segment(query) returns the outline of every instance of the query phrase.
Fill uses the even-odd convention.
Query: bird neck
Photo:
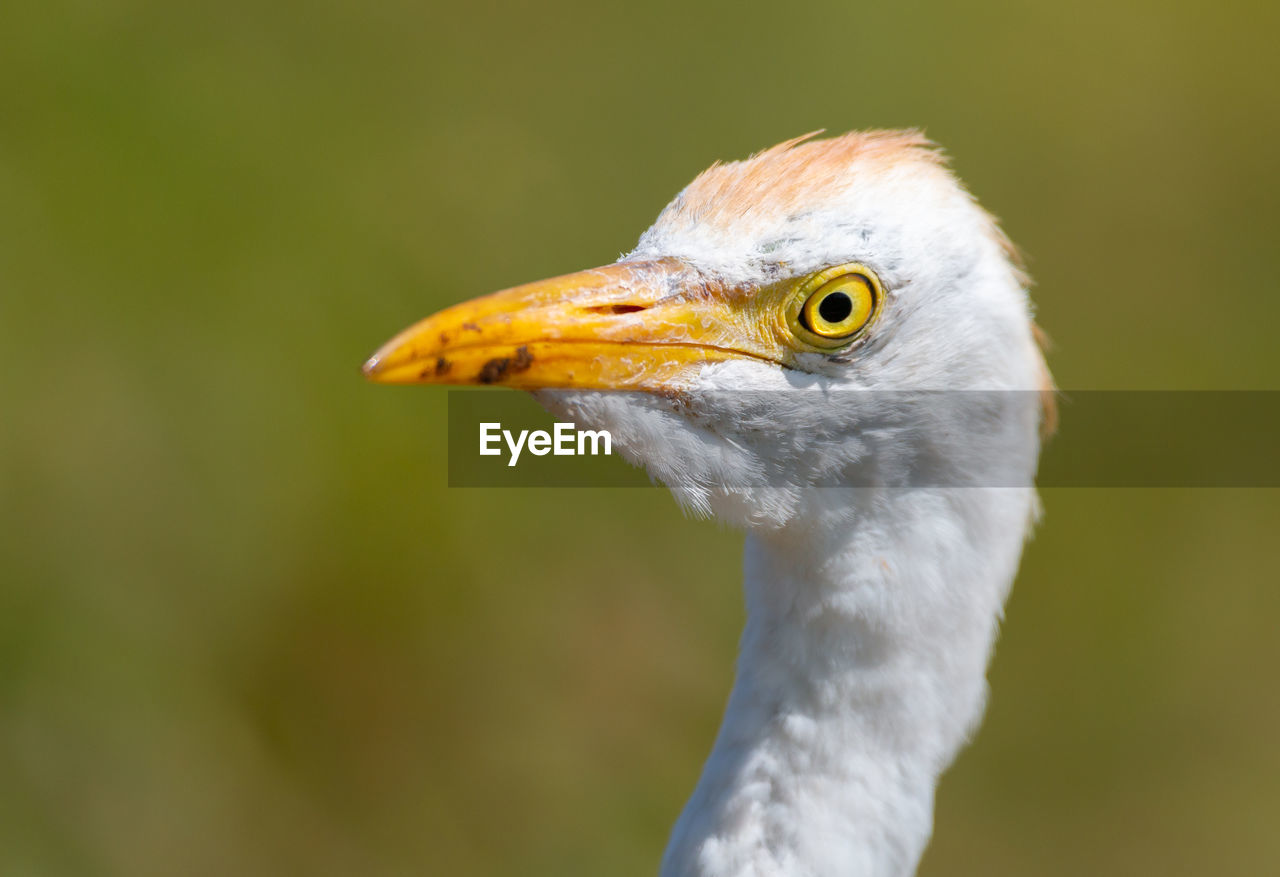
[[[781,531],[747,533],[745,552],[745,595],[748,613],[734,687],[719,734],[696,790],[676,826],[663,861],[663,877],[737,875],[910,875],[931,833],[934,785],[980,717],[985,699],[985,670],[1001,609],[1036,502],[1031,489],[995,489],[818,491],[819,507]]]

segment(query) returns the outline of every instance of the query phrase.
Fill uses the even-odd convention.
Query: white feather
[[[709,202],[692,207],[683,192],[642,237],[630,260],[677,257],[712,277],[741,286],[857,261],[877,270],[888,292],[875,343],[838,358],[812,355],[804,372],[746,360],[704,367],[692,391],[675,400],[650,395],[543,391],[540,399],[562,417],[612,431],[616,448],[668,486],[689,511],[716,516],[746,531],[745,596],[748,612],[734,688],[712,754],[671,838],[661,869],[667,877],[906,875],[913,873],[930,835],[936,782],[980,719],[985,699],[985,672],[1001,612],[1037,507],[1032,482],[1039,448],[1036,405],[989,411],[993,394],[939,394],[937,408],[896,390],[1038,391],[1044,383],[1043,364],[1033,338],[1028,295],[990,218],[933,158],[923,155],[897,164],[853,164],[797,211]],[[927,487],[847,487],[854,484],[931,484]]]

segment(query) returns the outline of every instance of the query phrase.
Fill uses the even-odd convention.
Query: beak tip
[[[381,366],[382,360],[378,354],[374,354],[367,359],[361,366],[361,372],[366,379],[373,380],[377,380],[379,375],[382,370]]]

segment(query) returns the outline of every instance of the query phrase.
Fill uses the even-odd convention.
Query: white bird
[[[619,452],[670,487],[684,507],[744,529],[746,623],[731,697],[711,755],[669,841],[660,870],[667,877],[912,875],[931,833],[935,784],[981,718],[986,694],[985,674],[1002,608],[1039,506],[1032,485],[1042,430],[1053,423],[1052,384],[1037,342],[1024,276],[1006,236],[949,171],[940,152],[917,132],[880,131],[785,142],[744,161],[712,165],[668,205],[632,252],[608,266],[495,293],[442,311],[393,338],[364,365],[371,379],[394,383],[496,384],[533,391],[555,414],[594,429],[608,429]]]

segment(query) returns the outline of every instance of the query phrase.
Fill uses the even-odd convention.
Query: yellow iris
[[[881,299],[881,288],[875,274],[862,265],[843,265],[812,276],[799,286],[788,316],[793,331],[804,342],[823,349],[832,349],[849,343],[867,327],[876,313]]]

